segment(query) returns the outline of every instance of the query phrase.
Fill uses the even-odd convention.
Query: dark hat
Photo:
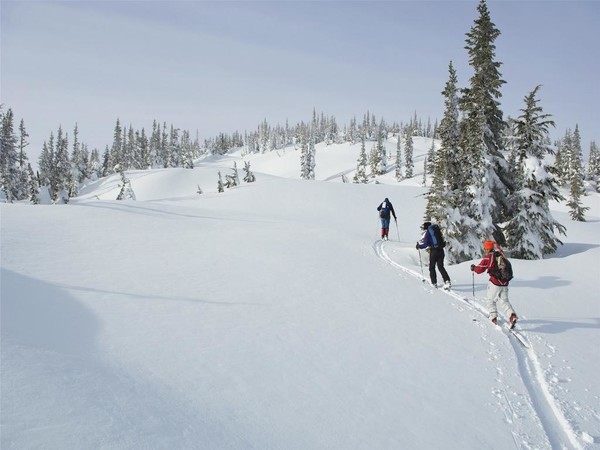
[[[431,227],[431,222],[427,221],[423,223],[422,228],[424,230],[426,230],[430,225]]]

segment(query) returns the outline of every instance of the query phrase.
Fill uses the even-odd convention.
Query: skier
[[[499,302],[507,317],[509,317],[510,328],[514,327],[518,318],[512,306],[509,301],[508,294],[508,289],[509,281],[502,282],[489,273],[494,263],[494,248],[497,244],[491,240],[486,240],[483,244],[483,248],[487,253],[477,266],[473,264],[470,267],[473,272],[480,274],[487,270],[489,275],[489,281],[487,289],[487,305],[490,320],[497,325],[498,310],[497,312],[497,305]]]
[[[445,251],[444,251],[445,243],[439,226],[428,221],[427,221],[422,224],[423,235],[416,245],[416,249],[429,248],[429,269],[431,285],[437,288],[437,282],[436,265],[444,281],[443,288],[447,290],[451,288],[451,283],[450,278],[444,266]]]
[[[388,240],[389,229],[390,221],[390,215],[393,215],[395,221],[397,224],[397,218],[392,204],[387,197],[377,208],[377,212],[378,210],[381,221],[381,236],[383,240]]]

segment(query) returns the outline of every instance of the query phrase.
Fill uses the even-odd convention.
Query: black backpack
[[[504,254],[499,251],[495,250],[492,257],[491,262],[491,266],[488,272],[489,274],[497,279],[502,282],[508,282],[513,279],[513,273],[512,266],[508,258]]]
[[[431,230],[435,241],[433,247],[438,248],[444,248],[446,244],[441,231],[440,227],[436,224],[432,224],[430,227]]]
[[[390,217],[390,208],[388,203],[387,202],[383,202],[385,203],[385,207],[382,207],[380,210],[379,214],[380,218],[385,219]]]

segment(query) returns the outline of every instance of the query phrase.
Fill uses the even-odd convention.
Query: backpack
[[[513,279],[513,272],[511,263],[505,255],[499,251],[495,250],[493,253],[492,262],[490,269],[488,271],[489,275],[493,276],[501,282],[506,283]]]
[[[436,224],[432,224],[429,228],[430,232],[430,234],[432,234],[433,247],[436,248],[444,248],[446,244],[441,231],[440,227]]]
[[[382,204],[382,206],[385,204],[385,206],[381,208],[379,215],[381,219],[389,218],[390,212],[390,210],[387,202],[384,202],[384,204]]]

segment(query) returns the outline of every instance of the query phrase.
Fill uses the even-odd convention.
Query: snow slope
[[[472,277],[468,262],[447,267],[454,283],[451,293],[432,289],[422,282],[419,254],[414,248],[424,208],[421,166],[411,180],[395,183],[392,172],[369,185],[341,184],[341,173],[352,177],[360,145],[317,146],[316,182],[299,180],[299,154],[293,150],[241,157],[241,153],[199,160],[195,169],[127,172],[138,201],[116,201],[118,176],[94,182],[66,206],[1,205],[1,444],[2,449],[166,448],[256,449],[484,449],[600,448],[600,389],[597,380],[599,370],[600,306],[597,284],[600,255],[600,201],[597,193],[586,197],[588,223],[572,223],[563,205],[555,205],[555,217],[569,229],[559,253],[543,261],[513,261],[516,276],[509,293],[520,318],[519,327],[531,348],[525,348],[503,328],[494,326],[484,317],[485,276]],[[236,160],[241,175],[244,160],[250,160],[258,181],[216,194],[217,171],[228,172]],[[386,196],[393,202],[399,217],[398,228],[390,230],[391,241],[380,242],[376,207]],[[415,140],[417,162],[430,149],[431,140]],[[394,140],[387,145],[393,155]]]

